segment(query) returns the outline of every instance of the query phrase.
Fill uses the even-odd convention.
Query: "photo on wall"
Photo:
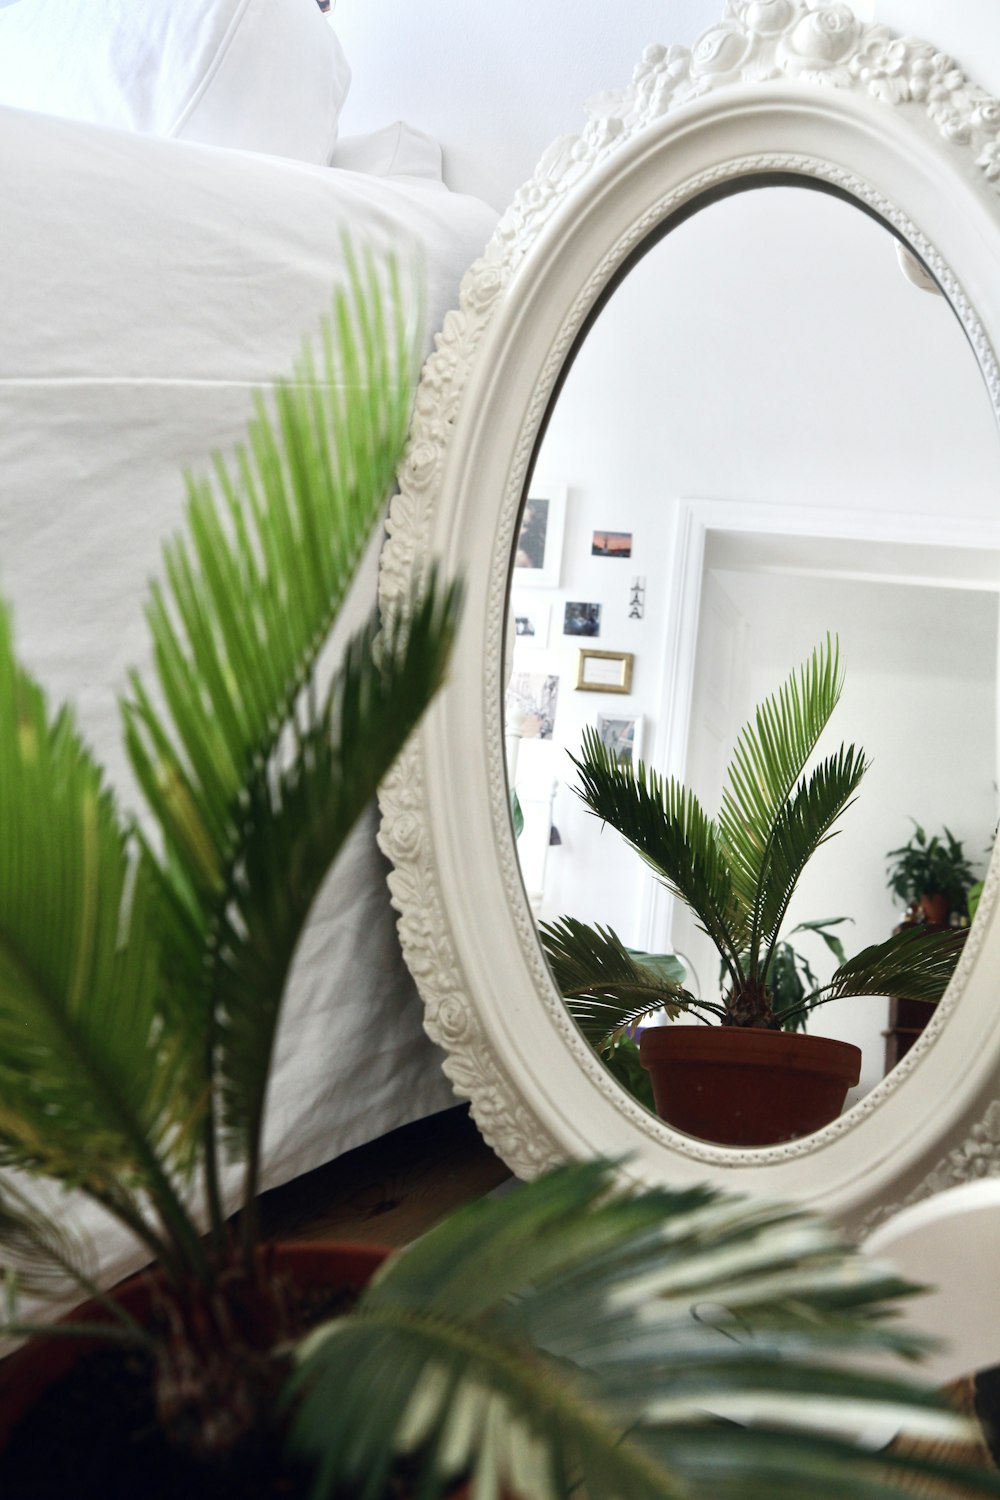
[[[533,486],[524,503],[515,550],[513,584],[514,588],[531,587],[557,588],[560,581],[567,492],[564,485],[539,483]]]
[[[601,605],[597,603],[575,602],[566,602],[564,609],[564,620],[563,631],[564,635],[583,636],[592,638],[600,636]]]
[[[552,739],[558,699],[559,675],[534,673],[515,672],[511,678],[507,693],[508,715],[515,704],[524,716],[520,728],[521,738]]]
[[[593,532],[591,554],[598,557],[630,558],[632,554],[632,533],[600,530]]]
[[[512,604],[516,642],[519,646],[541,649],[547,647],[549,639],[551,612],[552,607],[549,603],[539,604],[519,600]]]
[[[642,716],[632,716],[598,713],[596,725],[597,732],[602,744],[624,764],[631,765],[641,757]]]

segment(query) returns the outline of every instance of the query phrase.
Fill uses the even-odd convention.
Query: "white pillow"
[[[443,183],[441,146],[431,137],[400,120],[379,130],[365,134],[343,136],[339,139],[332,161],[333,167],[381,177],[416,177]]]
[[[18,0],[0,10],[0,104],[162,136],[279,155],[318,164],[328,164],[336,141],[337,123],[351,76],[339,42],[314,0]]]

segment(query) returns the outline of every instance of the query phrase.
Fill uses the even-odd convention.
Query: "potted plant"
[[[623,947],[613,930],[566,918],[541,926],[542,941],[557,984],[584,1030],[603,1047],[647,1017],[664,1010],[672,1022],[682,1014],[715,1026],[647,1026],[641,1036],[641,1060],[652,1074],[657,1110],[680,1130],[727,1145],[766,1145],[806,1134],[835,1119],[860,1071],[861,1051],[848,1043],[790,1032],[798,1018],[842,996],[891,994],[936,1002],[953,972],[964,934],[909,930],[865,949],[837,968],[829,983],[786,1010],[774,1004],[773,975],[788,905],[805,867],[853,799],[867,767],[862,750],[843,745],[806,775],[807,764],[840,696],[843,681],[838,644],[829,637],[741,730],[717,821],[710,818],[692,791],[640,762],[632,767],[608,751],[592,729],[585,730],[581,758],[570,756],[579,771],[578,793],[593,814],[619,831],[676,897],[686,903],[718,950],[727,980],[719,1000],[694,995],[680,982],[668,981]]]
[[[392,484],[407,432],[416,371],[409,296],[393,261],[350,260],[318,360],[307,350],[294,379],[277,384],[271,411],[261,398],[246,448],[210,482],[190,479],[185,533],[165,548],[166,583],[153,586],[148,614],[154,649],[155,681],[133,674],[123,714],[127,751],[150,816],[141,824],[125,818],[66,708],[50,713],[41,688],[16,657],[10,615],[0,606],[0,1163],[81,1190],[128,1229],[158,1266],[151,1327],[117,1303],[111,1332],[151,1350],[159,1420],[207,1459],[237,1449],[262,1425],[289,1370],[288,1342],[300,1324],[291,1287],[310,1257],[260,1254],[257,1197],[269,1076],[288,974],[313,899],[359,816],[443,679],[459,608],[459,588],[429,576],[396,620],[372,614],[331,674],[320,657]],[[78,1257],[9,1177],[0,1177],[0,1266],[30,1288],[57,1265],[71,1274]],[[244,1167],[239,1228],[228,1223],[219,1186],[222,1154]]]
[[[456,619],[456,590],[429,582],[402,622],[369,621],[327,688],[317,681],[316,660],[393,473],[407,424],[409,359],[399,296],[369,262],[337,304],[339,368],[329,340],[324,377],[279,388],[277,426],[261,411],[237,482],[221,470],[222,506],[194,482],[186,538],[168,549],[168,584],[150,607],[160,700],[136,677],[125,713],[128,746],[161,840],[125,823],[66,710],[50,714],[39,686],[16,659],[7,612],[0,611],[0,1246],[7,1299],[75,1282],[92,1302],[0,1366],[0,1418],[8,1429],[53,1372],[39,1376],[39,1351],[58,1350],[64,1374],[95,1340],[126,1353],[112,1374],[77,1368],[75,1389],[93,1397],[71,1442],[57,1424],[58,1398],[19,1425],[0,1460],[3,1495],[286,1497],[449,1495],[463,1478],[531,1500],[587,1491],[628,1500],[757,1496],[779,1488],[833,1495],[858,1482],[874,1500],[896,1494],[899,1474],[964,1474],[975,1493],[1000,1494],[994,1477],[867,1449],[856,1442],[857,1412],[932,1436],[967,1430],[918,1384],[844,1370],[844,1349],[913,1355],[919,1343],[888,1320],[906,1286],[848,1249],[811,1217],[697,1190],[615,1194],[611,1168],[598,1162],[565,1168],[501,1200],[474,1205],[378,1270],[356,1304],[300,1340],[302,1272],[321,1259],[333,1292],[361,1289],[383,1257],[363,1250],[331,1268],[326,1248],[303,1246],[294,1256],[260,1244],[255,1198],[268,1072],[288,965],[310,900],[354,819],[440,681]],[[129,1227],[156,1268],[112,1295],[86,1276],[73,1234],[8,1168],[81,1189]],[[238,1228],[224,1218],[217,1179],[221,1143],[245,1163],[244,1205]],[[137,1394],[140,1431],[121,1412],[122,1383]],[[33,1423],[41,1442],[24,1458],[25,1433]],[[191,1207],[198,1186],[207,1234]],[[42,1465],[62,1464],[53,1487]],[[97,1451],[99,1426],[114,1446]],[[809,1411],[821,1399],[822,1431]]]
[[[968,898],[976,879],[972,865],[965,855],[962,843],[944,826],[943,835],[927,836],[925,829],[913,818],[914,836],[904,845],[887,853],[887,887],[906,904],[916,903],[923,921],[936,926],[946,925],[953,911],[965,914]]]

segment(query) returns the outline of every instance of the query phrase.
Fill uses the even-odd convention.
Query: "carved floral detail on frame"
[[[652,120],[683,103],[732,84],[787,79],[859,91],[891,106],[918,106],[949,143],[974,147],[976,164],[990,182],[1000,184],[1000,102],[969,80],[952,58],[919,38],[895,36],[886,26],[863,24],[841,0],[728,0],[723,19],[706,30],[692,48],[655,46],[647,48],[627,89],[601,95],[587,106],[591,124],[577,141],[566,138],[560,149],[576,151],[579,164],[582,143],[593,161],[623,128],[627,133],[641,118]]]
[[[1000,1100],[992,1100],[980,1119],[973,1124],[964,1140],[937,1163],[911,1192],[897,1203],[881,1203],[856,1227],[857,1238],[863,1239],[878,1225],[899,1211],[938,1193],[979,1179],[1000,1176]]]

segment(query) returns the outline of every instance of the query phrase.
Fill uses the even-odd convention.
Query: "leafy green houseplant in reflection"
[[[676,781],[666,781],[642,762],[632,767],[608,752],[592,729],[585,730],[581,758],[571,757],[579,773],[578,793],[590,811],[624,837],[678,900],[684,901],[718,950],[726,981],[720,999],[693,994],[681,983],[669,983],[626,950],[613,930],[567,918],[541,927],[542,941],[557,984],[585,1032],[603,1049],[647,1017],[663,1010],[672,1021],[682,1014],[718,1024],[714,1038],[681,1027],[674,1042],[659,1028],[644,1030],[642,1046],[676,1053],[681,1046],[712,1048],[731,1059],[730,1070],[748,1068],[752,1047],[764,1057],[796,1055],[792,1075],[783,1085],[762,1078],[761,1090],[772,1093],[799,1089],[806,1103],[820,1091],[803,1080],[820,1043],[846,1082],[828,1119],[839,1113],[848,1084],[857,1081],[860,1053],[851,1061],[842,1044],[812,1037],[789,1037],[767,1044],[761,1034],[786,1032],[791,1022],[840,997],[897,995],[929,1002],[940,998],[957,961],[963,934],[908,931],[869,947],[839,965],[829,981],[790,1009],[775,1008],[773,976],[788,907],[803,872],[854,798],[867,768],[862,750],[844,745],[806,770],[841,694],[843,680],[838,645],[828,637],[740,732],[717,819],[710,818],[693,792]],[[801,1134],[826,1122],[813,1111],[804,1125],[776,1123],[776,1134],[726,1141],[731,1144],[763,1144]],[[712,1120],[686,1113],[671,1122],[714,1139]],[[703,1105],[719,1086],[700,1088]],[[744,1046],[732,1034],[742,1030],[753,1038]],[[670,1107],[658,1092],[657,1108]]]
[[[398,1460],[412,1495],[435,1500],[471,1474],[484,1494],[555,1500],[581,1493],[632,1500],[761,1500],[779,1493],[890,1499],[903,1476],[946,1468],[857,1446],[858,1414],[932,1438],[963,1430],[933,1395],[908,1381],[847,1371],[844,1352],[915,1354],[916,1342],[888,1319],[905,1288],[806,1216],[697,1190],[614,1195],[612,1168],[596,1162],[563,1169],[502,1200],[472,1206],[383,1267],[353,1309],[295,1343],[288,1282],[260,1249],[255,1197],[269,1069],[288,968],[313,894],[357,815],[441,680],[456,619],[456,591],[432,580],[399,622],[370,620],[325,688],[316,662],[396,466],[407,422],[410,358],[399,294],[370,266],[340,300],[323,370],[278,390],[276,419],[261,412],[234,474],[220,467],[218,493],[192,482],[187,535],[167,549],[168,587],[152,596],[158,694],[137,677],[124,715],[131,758],[160,830],[157,843],[125,821],[66,710],[50,714],[39,686],[16,659],[8,614],[0,610],[0,1261],[9,1293],[57,1289],[74,1278],[95,1304],[72,1330],[144,1352],[163,1429],[210,1467],[212,1495],[382,1496]],[[46,1215],[11,1167],[81,1190],[127,1226],[157,1264],[146,1322],[76,1269],[80,1251],[58,1213]],[[222,1146],[245,1165],[244,1207],[238,1229],[224,1219],[217,1176]],[[277,1488],[260,1489],[263,1433],[291,1451]],[[188,1494],[187,1484],[156,1492],[167,1450],[152,1449],[133,1494]],[[0,1367],[0,1412],[21,1393],[16,1362]],[[30,1469],[31,1493],[83,1493],[83,1473],[55,1492]],[[968,1473],[967,1493],[1000,1494],[994,1476]],[[0,1461],[0,1491],[18,1494],[9,1472],[16,1443]]]
[[[914,825],[914,834],[906,844],[888,852],[887,887],[906,904],[917,903],[923,920],[942,926],[953,912],[965,914],[969,895],[975,883],[975,873],[960,841],[945,826],[941,835],[929,835],[915,819],[911,819]]]

